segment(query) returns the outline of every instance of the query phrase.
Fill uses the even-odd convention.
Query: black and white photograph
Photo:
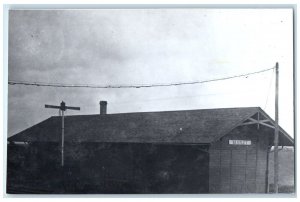
[[[97,8],[57,9],[53,8],[37,9],[8,9],[7,121],[6,148],[6,195],[33,194],[117,194],[209,194],[212,198],[218,194],[259,194],[270,196],[276,194],[295,195],[295,119],[294,107],[295,61],[295,28],[294,24],[295,10],[292,5],[281,7],[196,7],[154,6]]]

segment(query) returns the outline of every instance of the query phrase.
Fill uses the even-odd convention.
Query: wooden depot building
[[[77,115],[65,117],[64,160],[64,167],[60,165],[61,155],[61,117],[57,116],[51,117],[19,133],[8,138],[7,193],[99,193],[126,193],[131,194],[138,193],[147,194],[166,193],[265,193],[268,188],[268,169],[268,161],[269,151],[274,141],[274,122],[260,107],[209,109],[177,111],[106,114],[106,104],[101,114],[91,115]],[[295,141],[280,127],[279,140],[279,146],[293,146]]]

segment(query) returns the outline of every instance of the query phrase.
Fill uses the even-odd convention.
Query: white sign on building
[[[229,140],[229,144],[232,145],[251,145],[251,140]]]

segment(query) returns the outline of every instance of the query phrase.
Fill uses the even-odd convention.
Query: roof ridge
[[[257,106],[258,107],[238,107],[220,108],[215,108],[197,109],[178,110],[162,111],[152,111],[134,112],[127,112],[115,113],[105,114],[105,116],[108,115],[117,115],[132,114],[136,114],[153,113],[161,113],[184,112],[200,111],[211,110],[225,110],[242,109],[261,109],[261,108]],[[65,117],[69,117],[84,116],[104,116],[100,114],[80,114],[78,115],[65,115]],[[59,116],[51,116],[54,117],[61,117]]]

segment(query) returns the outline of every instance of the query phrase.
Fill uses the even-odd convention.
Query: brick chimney
[[[99,105],[100,103],[100,115],[104,115],[107,114],[107,101],[100,101]]]

